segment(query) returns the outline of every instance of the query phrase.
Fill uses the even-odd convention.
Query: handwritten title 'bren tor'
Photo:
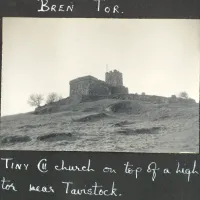
[[[39,9],[36,11],[41,12],[73,12],[75,9],[75,4],[72,2],[71,2],[68,4],[50,4],[48,0],[38,0],[36,1],[40,2]],[[106,1],[104,0],[93,0],[93,1],[95,5],[96,12],[103,12],[108,14],[111,13],[117,14],[119,13],[123,13],[120,9],[119,5],[108,6],[106,5],[102,5],[102,2],[106,3]]]

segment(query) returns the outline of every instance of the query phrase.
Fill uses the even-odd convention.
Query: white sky
[[[56,92],[64,97],[69,96],[69,81],[80,76],[91,75],[103,80],[107,63],[109,70],[117,69],[123,73],[124,85],[129,88],[129,93],[139,93],[143,92],[154,95],[169,96],[184,91],[188,92],[189,96],[197,101],[199,100],[199,77],[200,55],[200,20],[150,19],[62,19],[27,18],[3,18],[3,42],[2,87],[2,116],[26,112],[33,110],[26,102],[30,94],[39,93],[46,95],[51,92]]]

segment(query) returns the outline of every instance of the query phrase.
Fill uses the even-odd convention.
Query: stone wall
[[[98,80],[98,81],[93,82],[89,87],[89,95],[102,95],[100,96],[105,95],[111,95],[111,91],[112,87],[111,89],[110,85],[107,84],[103,81]]]
[[[108,72],[106,72],[105,77],[105,82],[111,85],[116,86],[123,86],[123,80],[122,73],[116,70]]]
[[[113,86],[111,92],[111,94],[128,94],[128,88],[127,88],[123,86]]]
[[[94,77],[90,76],[84,76],[86,77],[81,77],[70,81],[70,97],[74,96],[89,95],[100,95],[102,96],[116,94],[128,94],[128,88],[127,88],[123,86],[114,86],[107,83],[103,81],[99,80]]]
[[[112,95],[92,95],[82,96],[82,102],[87,101],[95,101],[103,99],[112,99],[129,100],[139,100],[148,102],[153,103],[175,103],[192,104],[196,104],[195,100],[191,99],[188,99],[176,98],[176,101],[173,96],[173,98],[169,97],[165,97],[153,95],[147,95],[129,94],[116,94]]]
[[[153,103],[175,103],[192,104],[196,104],[195,100],[193,99],[188,99],[178,98],[174,96],[170,97],[165,97],[153,95],[146,95],[130,94],[115,94],[117,95],[112,95],[112,98],[116,99],[131,100],[138,100],[145,101]]]
[[[157,103],[166,103],[168,102],[168,98],[166,97],[157,96],[153,95],[146,95],[130,94],[117,94],[112,96],[114,97],[112,98],[116,99],[131,100],[137,100],[146,101],[154,103],[154,102]]]
[[[84,77],[78,78],[71,81],[70,81],[69,85],[70,83],[70,96],[79,95],[88,95],[89,93],[89,87],[95,82],[99,80],[91,76],[86,76]]]

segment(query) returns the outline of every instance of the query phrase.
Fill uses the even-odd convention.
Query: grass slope
[[[107,151],[130,152],[164,152],[168,153],[191,152],[197,153],[199,150],[199,109],[198,104],[190,105],[186,105],[178,103],[170,104],[155,104],[136,100],[132,101],[105,99],[97,101],[78,103],[66,103],[49,105],[48,109],[37,115],[29,113],[3,117],[1,119],[0,149],[15,150],[41,150],[46,151],[50,150],[71,151]]]

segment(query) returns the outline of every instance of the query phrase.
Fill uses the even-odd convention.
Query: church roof
[[[72,83],[74,83],[82,81],[94,80],[97,81],[98,79],[90,75],[87,76],[79,77],[70,81],[70,85]]]

